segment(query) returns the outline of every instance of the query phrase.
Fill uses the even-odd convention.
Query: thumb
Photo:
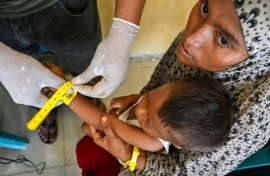
[[[74,85],[73,88],[83,95],[92,97],[97,98],[105,98],[109,96],[116,88],[110,84],[112,83],[106,80],[107,79],[102,78],[95,86],[83,85]]]
[[[74,84],[83,84],[87,83],[95,77],[98,75],[96,74],[93,72],[92,72],[90,68],[87,68],[84,72],[77,76],[73,78],[72,78],[71,82]]]
[[[47,80],[47,81],[43,87],[41,88],[47,87],[51,87],[57,89],[63,85],[66,81],[63,79],[55,75],[53,75],[53,78]]]
[[[110,142],[111,139],[115,136],[113,131],[112,130],[110,123],[107,117],[103,116],[102,118],[101,116],[101,125],[103,130],[107,137],[108,142]]]

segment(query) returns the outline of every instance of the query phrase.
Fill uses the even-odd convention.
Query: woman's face
[[[177,50],[176,54],[179,61],[184,64],[193,67],[209,71],[218,71],[223,70],[241,62],[248,58],[248,54],[245,45],[244,39],[240,22],[236,11],[231,0],[201,0],[195,4],[191,12],[185,31],[182,42]]]

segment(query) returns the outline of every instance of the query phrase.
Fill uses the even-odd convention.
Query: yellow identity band
[[[61,100],[64,104],[69,105],[70,103],[77,94],[77,91],[73,89],[71,90],[74,90],[70,93],[66,93],[61,97],[60,102]]]
[[[130,167],[130,171],[134,171],[136,167],[137,163],[137,159],[139,155],[140,155],[139,150],[136,146],[134,146],[133,155],[132,153],[132,158],[126,162],[124,164]]]
[[[50,112],[58,102],[59,100],[64,102],[64,103],[68,105],[76,95],[76,91],[74,91],[70,94],[66,94],[66,92],[74,85],[69,81],[65,83],[53,94],[53,95],[47,102],[37,113],[27,124],[27,128],[30,130],[36,130],[45,119]]]

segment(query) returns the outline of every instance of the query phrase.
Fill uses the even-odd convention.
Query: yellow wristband
[[[134,171],[136,167],[137,163],[138,156],[140,155],[139,149],[135,146],[134,145],[133,155],[132,153],[132,158],[126,162],[124,164],[128,166],[129,166],[130,170],[130,171]]]
[[[72,90],[72,92],[70,93],[66,93],[61,97],[60,102],[61,100],[64,104],[69,105],[70,103],[74,98],[77,94],[77,91],[71,88]]]
[[[30,130],[36,130],[45,119],[50,112],[58,102],[60,100],[62,100],[62,98],[66,93],[73,85],[70,81],[65,83],[64,83],[53,95],[47,102],[37,113],[27,124],[27,128]],[[69,103],[71,101],[70,99]],[[73,97],[74,99],[74,96]]]

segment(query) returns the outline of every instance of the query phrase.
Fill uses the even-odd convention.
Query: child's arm
[[[91,125],[100,130],[102,130],[100,125],[100,121],[102,116],[107,116],[110,121],[112,128],[116,134],[126,142],[132,145],[134,145],[141,149],[149,151],[154,152],[161,150],[163,148],[163,144],[156,138],[152,137],[148,135],[141,129],[137,127],[128,124],[111,115],[104,112],[103,112],[91,102],[80,94],[77,94],[70,104],[69,105],[69,106],[74,112],[77,116],[87,123]]]
[[[103,112],[98,108],[90,101],[81,95],[78,93],[69,105],[69,106],[77,115],[77,116],[87,123],[93,126],[98,129],[102,130],[100,126],[100,119],[103,115],[107,114],[105,115],[111,120],[111,124],[115,133],[121,138],[128,143],[136,146],[140,148],[145,150],[155,152],[153,151],[158,151],[163,148],[163,146],[159,140],[155,138],[148,136],[145,132],[138,128],[131,125],[129,125],[123,122],[111,115]],[[52,64],[46,64],[46,68],[47,67],[53,72],[59,76],[63,77],[64,79],[64,74],[60,68],[60,67],[56,66]],[[130,101],[137,101],[134,95],[133,97]],[[46,90],[45,92],[49,93]]]

